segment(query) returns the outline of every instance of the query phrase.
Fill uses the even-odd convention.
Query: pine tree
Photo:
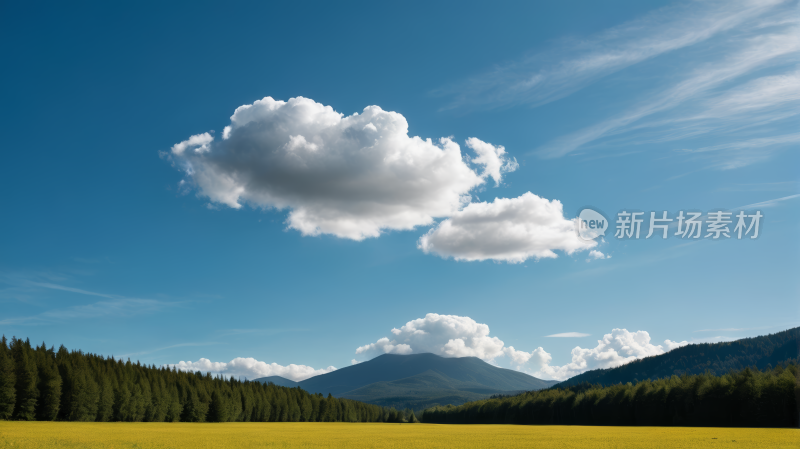
[[[114,403],[114,419],[117,421],[132,421],[132,416],[130,404],[131,400],[131,394],[127,384],[124,382],[116,392]]]
[[[15,365],[12,356],[7,346],[7,341],[4,335],[0,341],[0,419],[5,420],[11,419],[15,407],[16,401],[15,384],[16,386]]]
[[[209,408],[207,421],[214,422],[227,422],[229,417],[228,414],[228,405],[225,396],[217,390],[214,390],[211,397],[211,402]]]
[[[37,420],[51,421],[56,419],[59,413],[61,396],[62,382],[55,360],[55,355],[52,349],[48,350],[44,344],[36,350],[38,371],[38,380],[39,398],[37,410]]]
[[[170,390],[167,400],[166,405],[167,403],[166,414],[164,420],[168,422],[176,422],[180,421],[182,409],[177,388],[173,386]]]
[[[113,417],[114,395],[113,388],[109,379],[104,377],[100,387],[100,397],[98,405],[98,410],[96,418],[96,421],[103,422],[108,421]]]
[[[36,406],[38,397],[37,378],[37,369],[36,365],[29,342],[25,342],[12,338],[11,345],[11,351],[13,355],[15,364],[16,386],[16,401],[14,415],[14,419],[21,420],[36,420]]]

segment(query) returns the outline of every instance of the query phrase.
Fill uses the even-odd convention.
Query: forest
[[[761,370],[748,368],[719,376],[711,374],[687,375],[608,386],[593,385],[585,383],[564,388],[554,388],[472,402],[457,406],[437,407],[425,410],[421,421],[429,423],[466,424],[532,424],[642,426],[798,427],[798,401],[800,397],[800,378],[796,364]]]
[[[310,394],[301,389],[216,377],[209,374],[184,372],[164,367],[149,366],[78,351],[68,351],[63,345],[56,351],[43,344],[33,348],[29,341],[12,338],[9,342],[3,335],[0,346],[0,419],[11,420],[71,421],[186,422],[270,421],[315,422],[418,422],[412,411],[399,411],[352,400]]]

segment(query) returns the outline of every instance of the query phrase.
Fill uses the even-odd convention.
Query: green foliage
[[[29,341],[23,342],[12,337],[11,344],[11,351],[15,365],[15,372],[16,382],[15,386],[16,402],[13,417],[17,420],[36,420],[36,406],[39,393],[37,386],[37,369],[35,355],[30,345]]]
[[[16,400],[15,386],[16,386],[15,366],[13,358],[7,346],[7,341],[4,335],[0,345],[0,419],[7,420],[12,418]]]
[[[208,414],[208,421],[213,422],[227,422],[229,419],[229,409],[228,402],[224,394],[222,394],[216,389],[212,394]]]
[[[54,352],[52,348],[48,350],[43,343],[41,347],[36,348],[36,362],[38,369],[38,383],[39,397],[36,415],[38,420],[49,421],[55,420],[59,414],[62,385],[62,380],[55,361]]]
[[[110,379],[104,377],[100,385],[100,395],[98,405],[98,409],[96,421],[103,422],[108,421],[112,418],[114,410],[114,391]]]
[[[158,368],[75,351],[71,352],[61,346],[57,352],[43,346],[33,349],[28,342],[13,338],[9,344],[4,336],[0,345],[0,419],[85,421],[174,422],[280,421],[383,422],[392,414],[385,408],[352,400],[307,393],[298,387],[292,388],[254,382],[217,378],[207,374],[182,372],[164,367]],[[406,422],[401,413],[400,420],[395,422]]]
[[[622,384],[605,387],[587,384],[530,392],[514,396],[483,400],[458,406],[436,407],[424,411],[423,421],[427,423],[477,423],[645,426],[786,427],[798,426],[798,398],[800,394],[800,373],[797,365],[791,365],[763,371],[747,369],[718,376],[709,374],[674,376],[664,379]]]

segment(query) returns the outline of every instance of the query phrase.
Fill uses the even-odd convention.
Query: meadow
[[[668,427],[529,426],[515,425],[458,425],[359,423],[105,423],[0,421],[0,448],[292,448],[506,448],[654,448],[797,448],[800,440],[800,429]]]

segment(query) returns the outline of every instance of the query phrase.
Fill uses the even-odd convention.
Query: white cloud
[[[492,260],[519,263],[531,258],[557,258],[555,251],[560,250],[569,254],[594,247],[598,243],[580,239],[575,232],[574,222],[564,217],[562,204],[557,200],[548,200],[528,192],[516,198],[498,198],[491,202],[472,203],[437,225],[419,239],[418,247],[426,253],[435,253],[445,258],[452,257],[457,260],[470,261]]]
[[[681,346],[688,345],[687,341],[677,342],[666,340],[664,346],[651,344],[649,332],[644,331],[630,332],[625,329],[614,329],[611,333],[605,334],[602,340],[598,340],[597,346],[590,349],[575,347],[572,351],[572,361],[566,365],[560,366],[544,365],[533,371],[533,375],[537,377],[563,380],[589,370],[603,368],[613,368],[644,357],[659,355]]]
[[[399,344],[394,340],[390,340],[384,336],[376,342],[357,348],[356,354],[367,353],[383,353],[404,354],[408,354],[412,353],[411,347],[406,344]]]
[[[540,346],[529,352],[507,346],[499,338],[490,336],[489,326],[467,317],[429,313],[423,318],[410,321],[399,329],[392,329],[392,339],[385,337],[356,349],[356,354],[366,360],[385,353],[402,354],[431,353],[446,357],[477,357],[489,363],[496,363],[496,359],[507,356],[509,365],[540,378],[563,380],[591,369],[616,367],[640,358],[662,354],[676,348],[687,345],[687,341],[678,342],[666,340],[663,345],[650,344],[650,334],[645,331],[630,332],[625,329],[614,329],[603,337],[594,348],[586,349],[575,347],[572,351],[572,362],[562,366],[550,366],[553,357]],[[584,337],[590,334],[574,332],[547,335],[547,337]],[[359,362],[354,358],[351,363]]]
[[[672,341],[668,339],[664,341],[665,352],[668,352],[674,349],[684,346],[685,346],[689,343],[687,341],[677,342]]]
[[[209,151],[209,145],[213,140],[213,136],[207,132],[200,134],[191,136],[188,140],[180,142],[180,143],[173,145],[171,149],[173,154],[178,155],[182,155],[187,148],[194,148],[195,153],[204,153]]]
[[[528,369],[531,370],[538,370],[542,367],[548,365],[552,359],[552,356],[541,347],[539,347],[529,353],[522,351],[518,351],[512,346],[504,348],[504,353],[509,356],[512,365],[516,365],[517,369],[522,369],[523,365],[529,364]]]
[[[275,363],[267,363],[251,358],[243,358],[239,357],[227,362],[213,362],[203,357],[196,362],[179,361],[179,363],[166,365],[170,368],[175,368],[182,371],[218,374],[227,378],[232,376],[236,378],[243,376],[251,380],[258,378],[270,376],[280,376],[295,381],[300,381],[318,375],[334,371],[336,368],[332,366],[322,369],[315,369],[309,366],[291,364],[287,366],[282,366]]]
[[[448,357],[462,357],[473,356],[489,361],[503,354],[504,343],[495,337],[490,337],[488,325],[475,322],[472,318],[453,315],[442,315],[430,313],[423,318],[410,321],[399,329],[392,329],[393,336],[391,340],[385,337],[374,343],[357,348],[356,353],[370,358],[385,353],[407,354],[412,353],[431,353]]]
[[[590,257],[585,261],[589,262],[593,260],[604,259],[612,258],[610,257],[612,256],[608,256],[601,252],[596,250],[591,250],[588,256]]]
[[[466,144],[478,154],[478,157],[471,159],[473,163],[484,165],[485,169],[482,175],[484,178],[489,176],[494,180],[496,185],[499,185],[503,173],[515,171],[519,166],[515,158],[508,159],[504,146],[496,146],[482,141],[476,138],[472,137],[467,139]]]
[[[478,154],[471,162],[479,167],[473,169],[461,152],[460,146],[449,138],[440,138],[437,143],[408,135],[408,123],[402,115],[373,106],[366,107],[362,114],[344,115],[310,99],[298,97],[285,102],[267,98],[237,108],[223,132],[223,140],[214,140],[210,133],[199,134],[173,146],[168,157],[183,171],[201,195],[216,203],[239,209],[244,203],[256,207],[289,210],[287,225],[305,235],[329,234],[355,240],[378,236],[383,230],[407,230],[434,223],[434,218],[450,216],[470,201],[470,192],[490,177],[499,185],[503,173],[516,169],[516,161],[508,158],[502,146],[495,146],[471,137],[467,144]]]
[[[545,337],[558,338],[576,338],[589,336],[591,335],[586,333],[572,332],[568,332],[564,333],[560,333],[548,335]]]

